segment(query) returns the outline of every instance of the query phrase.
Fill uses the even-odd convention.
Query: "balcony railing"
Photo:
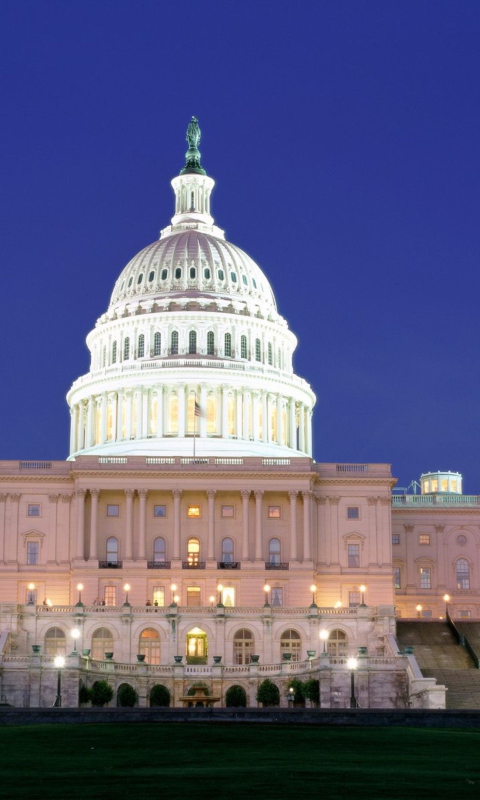
[[[183,561],[182,564],[182,569],[205,569],[206,567],[206,562],[193,562]]]
[[[289,570],[289,562],[265,562],[265,569],[268,570]]]
[[[470,506],[480,506],[480,495],[441,494],[417,495],[401,494],[403,495],[392,495],[392,503],[393,507],[399,507],[438,506],[447,507]]]
[[[123,567],[123,561],[99,561],[99,568],[102,569],[119,569]]]
[[[219,569],[238,570],[242,567],[240,562],[228,562],[220,561],[222,562],[217,562],[217,568]]]
[[[171,562],[169,561],[157,561],[153,560],[155,561],[148,561],[147,564],[147,568],[150,569],[170,569],[171,567]]]

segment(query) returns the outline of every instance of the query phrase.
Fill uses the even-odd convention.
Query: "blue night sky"
[[[480,493],[478,430],[480,386],[479,339],[480,3],[474,2],[271,0],[152,2],[3,0],[0,7],[1,181],[2,390],[0,394],[0,459],[62,459],[68,455],[69,415],[64,396],[72,382],[89,367],[85,336],[106,308],[116,278],[130,257],[156,238],[173,214],[173,195],[169,182],[184,164],[186,126],[192,113],[201,120],[203,165],[216,181],[212,214],[229,239],[250,253],[273,284],[279,308],[300,340],[294,369],[309,381],[317,395],[313,453],[317,461],[390,462],[401,486],[428,470],[449,469],[463,472],[465,492]]]

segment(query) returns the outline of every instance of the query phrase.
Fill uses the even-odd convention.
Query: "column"
[[[76,452],[77,448],[77,406],[70,409],[70,453]]]
[[[284,436],[283,429],[283,398],[279,395],[277,398],[277,415],[276,436],[276,440],[279,445],[282,445]]]
[[[148,437],[149,429],[149,414],[150,408],[149,397],[149,393],[148,389],[144,388],[142,390],[142,417],[141,436],[144,440]]]
[[[235,390],[236,415],[236,429],[235,431],[237,439],[243,439],[242,428],[242,400],[243,394],[242,390]]]
[[[146,546],[146,502],[148,493],[148,489],[138,489],[137,491],[139,498],[139,531],[138,554],[138,559],[145,560]]]
[[[135,390],[135,401],[136,415],[135,438],[137,439],[141,438],[143,425],[143,418],[142,416],[143,406],[142,389],[137,387]]]
[[[206,384],[201,384],[200,389],[199,406],[200,404],[199,430],[199,434],[201,438],[207,438],[207,389]]]
[[[247,561],[249,558],[249,502],[251,491],[249,490],[241,490],[242,502],[242,561]]]
[[[174,489],[172,492],[174,500],[174,520],[173,543],[173,560],[180,560],[180,503],[182,492],[180,489]]]
[[[299,415],[299,449],[303,454],[305,451],[305,425],[304,404],[300,402]]]
[[[3,493],[0,493],[0,563],[3,563],[5,559],[5,506],[6,502],[7,494]]]
[[[226,385],[222,385],[222,438],[228,438],[228,388]]]
[[[268,417],[267,396],[266,392],[262,392],[262,438],[262,442],[268,442]]]
[[[368,563],[373,564],[377,563],[377,549],[376,545],[377,525],[376,507],[377,505],[377,497],[370,497],[367,497],[369,516],[369,523],[368,554]]]
[[[123,433],[123,408],[124,396],[122,391],[119,391],[117,398],[117,440],[119,441],[124,438]]]
[[[88,400],[87,407],[87,414],[86,447],[91,447],[94,442],[94,410],[95,406],[94,399],[91,395]]]
[[[101,413],[100,436],[100,443],[104,443],[106,441],[107,421],[107,395],[105,391],[101,397]]]
[[[6,511],[6,518],[7,534],[5,542],[5,559],[7,563],[13,563],[17,562],[18,521],[19,511],[19,502],[21,495],[20,493],[8,493],[8,508]]]
[[[186,417],[185,384],[180,384],[178,388],[178,395],[179,399],[178,410],[178,438],[185,438]]]
[[[164,422],[163,410],[164,402],[164,398],[163,385],[160,385],[157,389],[157,438],[163,437],[164,429],[163,430]]]
[[[113,392],[109,396],[109,401],[111,405],[111,415],[112,423],[111,440],[116,442],[117,438],[117,393]],[[108,429],[107,432],[108,435]]]
[[[249,408],[251,400],[249,392],[243,390],[243,439],[248,441],[250,436],[249,429]]]
[[[77,550],[76,557],[81,560],[85,560],[84,547],[84,525],[85,503],[85,499],[86,489],[78,488],[76,492],[77,518]]]
[[[306,411],[306,450],[308,455],[311,456],[312,454],[312,412],[309,408]]]
[[[125,548],[125,559],[130,560],[133,558],[133,501],[134,489],[125,489],[126,503],[126,525]]]
[[[311,534],[310,511],[310,507],[311,491],[302,491],[303,501],[303,560],[307,561],[311,560]]]
[[[73,495],[67,493],[60,495],[61,504],[59,518],[59,533],[57,545],[57,563],[67,562],[72,559],[71,548],[72,543],[70,537],[70,533],[73,527],[71,524],[71,510],[70,503]]]
[[[296,524],[297,508],[297,491],[289,491],[290,505],[290,560],[295,562],[298,558],[297,549],[297,528]]]
[[[262,500],[264,492],[263,490],[255,490],[255,496],[256,506],[255,510],[256,514],[255,539],[255,560],[262,561]]]
[[[327,559],[327,541],[329,533],[327,530],[325,515],[326,507],[326,497],[317,497],[317,557],[317,561],[322,564],[329,563]],[[328,546],[328,552],[330,552],[329,545]]]
[[[251,393],[253,409],[252,410],[252,435],[254,441],[258,441],[260,437],[259,436],[259,393],[255,391]]]
[[[215,558],[214,526],[215,522],[215,500],[216,490],[207,490],[208,506],[208,528],[207,551],[207,559],[212,562]]]
[[[129,441],[132,437],[132,421],[133,399],[133,394],[131,390],[129,390],[124,393],[124,401],[126,404],[126,425],[125,438]]]
[[[339,564],[339,552],[338,529],[338,507],[340,499],[337,495],[329,497],[330,525],[330,529],[331,535],[330,539],[332,547],[332,564]]]
[[[289,446],[293,449],[297,450],[296,418],[295,400],[291,397],[289,405]]]
[[[416,567],[414,559],[414,525],[408,524],[404,524],[406,552],[406,567],[407,571],[406,578],[406,587],[407,593],[414,593],[416,590]]]
[[[90,537],[89,550],[89,559],[94,560],[98,559],[97,550],[97,531],[98,509],[98,500],[100,492],[99,489],[94,488],[90,489],[91,503]]]

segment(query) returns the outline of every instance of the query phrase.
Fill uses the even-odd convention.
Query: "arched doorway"
[[[207,664],[208,648],[207,634],[202,629],[195,627],[187,633],[186,640],[186,660],[187,664]]]

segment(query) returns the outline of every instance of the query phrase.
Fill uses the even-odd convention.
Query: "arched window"
[[[247,338],[244,334],[241,337],[241,358],[246,359],[247,357]]]
[[[124,341],[124,360],[128,359],[130,355],[130,341],[129,337],[126,337]]]
[[[175,271],[175,278],[176,280],[180,280],[182,277],[182,269],[180,268],[176,268]]]
[[[261,361],[261,346],[260,339],[257,338],[255,341],[255,357],[256,361]]]
[[[196,538],[189,538],[187,545],[187,562],[189,566],[198,566],[200,558],[200,541]]]
[[[469,562],[464,558],[459,558],[456,563],[456,573],[457,589],[470,589],[469,568]]]
[[[166,558],[166,543],[164,537],[157,537],[154,542],[154,563],[161,563],[165,562]]]
[[[113,652],[113,637],[110,631],[106,628],[97,628],[92,636],[91,645],[91,655],[94,660],[103,660],[105,656],[105,652]]]
[[[347,635],[341,630],[336,629],[331,631],[329,637],[327,645],[327,651],[330,656],[344,657],[347,655],[348,641]]]
[[[153,355],[156,356],[160,356],[161,354],[161,334],[157,331],[154,335],[154,348]]]
[[[139,645],[138,654],[145,654],[145,663],[156,665],[160,665],[160,644],[159,633],[152,628],[147,628],[142,631],[139,638]]]
[[[280,564],[281,549],[281,545],[279,539],[273,537],[269,542],[269,564]]]
[[[118,342],[114,341],[112,347],[112,362],[113,364],[116,363],[117,357],[117,343]]]
[[[222,563],[232,563],[234,560],[234,544],[231,538],[228,537],[223,539],[222,544],[222,557],[221,559]]]
[[[273,365],[273,355],[272,344],[270,343],[268,343],[268,363],[269,365]]]
[[[227,357],[231,357],[232,352],[231,343],[231,335],[230,333],[226,333],[224,337],[224,355]]]
[[[280,645],[282,657],[284,653],[291,653],[291,661],[297,661],[300,659],[301,643],[301,638],[297,631],[289,629],[282,634]]]
[[[207,336],[207,354],[210,355],[214,355],[214,332],[212,331],[208,331]]]
[[[195,267],[191,267],[189,271],[189,275],[191,280],[195,279],[196,277],[196,269]]]
[[[106,558],[108,565],[112,564],[116,565],[118,562],[118,540],[114,537],[108,537],[106,545]]]
[[[177,331],[173,331],[171,335],[171,354],[174,355],[178,354],[178,333]]]
[[[253,653],[255,641],[252,633],[247,629],[240,629],[234,634],[233,649],[234,663],[242,665],[249,664],[251,660],[251,654]]]
[[[144,357],[145,353],[145,338],[144,334],[140,334],[138,341],[138,357],[140,358]]]
[[[53,627],[46,632],[44,644],[44,651],[46,656],[55,656],[59,655],[66,656],[66,638],[64,633],[59,627]]]
[[[195,354],[197,351],[197,335],[195,331],[190,331],[189,334],[189,354]]]

